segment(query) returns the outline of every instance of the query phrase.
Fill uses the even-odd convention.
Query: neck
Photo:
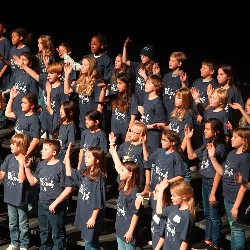
[[[55,164],[59,161],[54,155],[52,156],[48,159],[46,159],[46,161],[48,165],[54,165]]]
[[[33,110],[31,110],[27,112],[26,111],[25,116],[32,116],[30,115],[34,114]]]
[[[152,100],[158,97],[157,93],[154,91],[150,93],[149,92],[148,99],[151,100]]]

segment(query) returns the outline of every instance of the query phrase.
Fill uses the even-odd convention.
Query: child
[[[154,190],[157,183],[166,178],[168,179],[170,183],[183,179],[185,175],[185,169],[183,161],[183,151],[181,147],[181,142],[177,132],[171,130],[167,130],[163,129],[161,138],[162,148],[159,148],[152,152],[149,156],[144,158],[147,162],[152,167],[151,172],[151,178],[150,191]],[[147,155],[144,153],[145,157]],[[145,150],[145,148],[142,149]]]
[[[236,109],[240,111],[242,115],[241,119],[239,121],[238,127],[243,127],[250,128],[250,96],[249,96],[246,101],[245,104],[245,108],[238,103],[233,103],[229,104],[230,107],[234,109]],[[233,129],[233,127],[232,125],[229,121],[227,127],[228,128],[231,133]]]
[[[85,242],[85,249],[100,250],[99,237],[102,231],[102,226],[105,215],[106,201],[106,181],[107,177],[106,168],[106,155],[104,151],[99,147],[90,147],[86,152],[85,161],[86,169],[82,171],[77,170],[71,168],[69,156],[69,152],[71,145],[69,145],[69,149],[66,154],[66,171],[69,176],[72,176],[73,184],[79,187],[75,220],[74,226],[81,231],[81,237]]]
[[[160,76],[160,69],[158,65],[154,60],[155,54],[155,46],[153,45],[148,45],[142,48],[140,52],[140,54],[141,62],[133,62],[127,59],[127,48],[131,40],[127,37],[124,43],[123,50],[123,60],[122,58],[123,63],[124,63],[129,66],[131,74],[134,75],[135,79],[135,87],[134,91],[138,97],[139,105],[140,106],[144,105],[143,104],[144,99],[145,95],[145,86],[147,78],[151,75],[156,75]]]
[[[7,58],[7,60],[10,60],[10,55],[11,43],[10,41],[5,35],[7,31],[6,25],[4,22],[0,22],[0,92],[7,90],[9,85],[11,72],[10,66],[4,63],[2,59],[3,58]],[[2,106],[0,109],[0,129],[5,127],[7,119],[4,115],[4,108],[5,110],[4,103],[4,98],[1,94],[0,100],[2,97]]]
[[[171,115],[174,108],[174,103],[175,95],[176,91],[180,88],[188,88],[188,78],[186,74],[182,69],[182,67],[186,60],[186,55],[182,52],[173,52],[170,54],[169,63],[169,68],[171,71],[166,73],[163,77],[163,103],[166,110],[166,124],[168,124],[170,119],[170,115]]]
[[[14,100],[18,94],[16,90],[15,85],[11,90],[10,94],[10,98],[7,105],[5,113],[6,117],[17,120],[16,121],[15,128],[15,133],[22,133],[28,136],[29,140],[30,140],[30,144],[26,153],[27,156],[31,156],[36,148],[40,140],[40,135],[41,125],[38,116],[41,107],[38,104],[38,98],[36,94],[30,93],[29,93],[22,97],[21,110],[17,111],[13,111],[13,106]]]
[[[147,153],[150,153],[150,148],[144,138],[147,134],[147,129],[146,125],[140,122],[136,122],[131,128],[129,132],[129,140],[123,143],[118,147],[118,151],[117,152],[121,161],[121,162],[132,161],[136,162],[139,166],[140,176],[140,188],[143,190],[141,194],[147,196],[150,190],[150,169],[146,164],[144,160],[143,149],[143,147],[147,147]],[[109,139],[110,145],[115,144],[116,140],[115,135],[112,131],[109,135]]]
[[[238,103],[242,106],[244,106],[244,102],[240,90],[235,86],[233,76],[233,70],[232,66],[228,65],[223,65],[219,67],[217,77],[218,82],[223,89],[227,90],[228,94],[228,100],[225,109],[228,115],[228,119],[232,125],[233,129],[237,127],[239,123],[239,120],[241,117],[240,111],[232,109],[229,104],[234,103]]]
[[[28,192],[28,184],[25,173],[24,168],[24,157],[27,151],[29,145],[29,141],[27,136],[23,134],[14,134],[10,140],[10,144],[11,154],[7,155],[4,162],[2,163],[0,171],[0,180],[4,179],[3,180],[4,188],[4,202],[7,203],[8,208],[9,224],[10,238],[11,242],[7,250],[12,250],[19,249],[19,245],[21,250],[27,250],[29,247],[30,239],[29,234],[28,211],[28,202],[27,198]]]
[[[220,211],[222,204],[221,202],[223,198],[222,193],[221,176],[215,171],[211,162],[208,155],[208,151],[206,147],[207,143],[213,143],[216,150],[216,157],[217,161],[221,164],[225,161],[227,155],[227,151],[225,141],[225,136],[223,130],[223,125],[220,120],[214,118],[210,118],[205,122],[204,137],[206,141],[202,146],[195,150],[193,150],[191,139],[193,135],[194,129],[190,129],[188,125],[185,126],[185,137],[187,141],[187,150],[188,158],[191,160],[199,158],[201,162],[199,173],[201,174],[202,180],[202,193],[204,212],[205,217],[206,221],[205,236],[205,240],[192,246],[197,249],[206,248],[211,246],[215,249],[219,249],[220,245],[220,234],[222,225]]]
[[[117,250],[128,249],[135,250],[136,248],[137,235],[138,229],[137,229],[141,212],[141,207],[137,210],[135,206],[136,194],[141,192],[139,187],[140,181],[139,167],[137,163],[132,161],[128,161],[123,163],[122,164],[117,153],[115,144],[111,144],[109,151],[112,157],[115,164],[115,168],[120,177],[119,192],[117,207],[116,219],[115,226],[118,246]]]
[[[72,101],[66,101],[61,104],[60,109],[60,119],[57,127],[52,133],[52,138],[60,141],[61,148],[59,153],[58,154],[57,158],[62,161],[64,161],[65,154],[69,144],[70,143],[74,146],[76,142],[76,133],[75,124],[73,119],[74,115],[74,102]],[[47,108],[50,114],[53,115],[53,110],[51,106],[50,98],[51,90],[51,86],[49,83],[47,86]]]
[[[159,191],[157,199],[156,213],[161,216],[161,222],[160,238],[155,250],[181,249],[184,250],[190,249],[192,243],[192,239],[194,235],[195,208],[194,193],[193,189],[190,183],[183,181],[177,181],[171,184],[169,184],[168,180],[163,180],[159,186]],[[170,191],[171,195],[172,205],[168,206],[164,206],[162,205],[164,189],[170,185]]]
[[[48,139],[43,141],[43,147],[41,153],[42,161],[38,165],[36,171],[32,174],[30,167],[30,159],[26,159],[24,166],[25,166],[25,172],[28,180],[31,186],[37,185],[39,182],[39,186],[38,217],[41,244],[39,248],[44,249],[53,249],[51,248],[66,250],[66,233],[65,226],[66,204],[66,200],[73,189],[67,183],[65,169],[65,165],[56,157],[60,150],[60,141]]]
[[[105,95],[106,88],[103,86],[98,86],[100,80],[98,75],[97,66],[97,61],[94,57],[90,56],[85,56],[82,61],[82,64],[80,74],[75,85],[72,86],[70,85],[69,76],[72,70],[72,67],[70,63],[66,63],[64,67],[65,76],[64,89],[64,94],[70,94],[73,92],[77,92],[79,99],[79,125],[81,130],[87,129],[86,128],[84,119],[87,112],[91,110],[97,110],[102,113],[103,109],[103,103]]]
[[[115,134],[116,140],[116,144],[119,145],[127,139],[129,130],[133,125],[135,121],[138,114],[138,100],[137,95],[133,93],[132,89],[132,85],[130,75],[127,73],[120,73],[117,77],[117,89],[118,91],[114,99],[111,104],[112,113],[111,120],[111,131]]]
[[[103,149],[106,154],[107,152],[107,136],[105,132],[102,128],[101,123],[102,119],[102,115],[99,111],[95,110],[91,110],[86,113],[85,118],[86,129],[82,131],[80,145],[80,147],[78,165],[78,169],[85,169],[85,165],[84,162],[86,151],[91,147],[99,147]]]
[[[143,109],[139,110],[142,115],[141,117],[141,121],[145,123],[148,129],[148,131],[147,142],[151,149],[151,151],[154,151],[160,147],[160,134],[161,134],[160,130],[157,126],[157,123],[164,123],[165,121],[165,113],[163,104],[161,99],[159,96],[159,92],[162,87],[163,87],[162,80],[159,76],[155,75],[152,75],[147,78],[145,89],[146,95],[143,102]]]
[[[30,52],[24,52],[20,55],[20,59],[13,55],[13,58],[17,64],[18,65],[20,65],[20,67],[16,69],[14,73],[12,75],[10,84],[10,88],[14,86],[15,86],[16,90],[18,94],[13,104],[13,110],[15,111],[19,111],[21,107],[21,105],[22,97],[26,95],[28,93],[33,93],[37,95],[38,95],[39,91],[38,85],[35,79],[33,78],[27,73],[25,71],[21,66],[26,65],[39,74],[39,62],[37,58]]]
[[[55,49],[53,44],[52,39],[50,35],[40,35],[38,39],[38,50],[37,55],[36,55],[39,60],[40,64],[40,71],[43,73],[47,73],[47,66],[53,62],[55,62]]]
[[[215,146],[211,143],[207,144],[208,154],[214,168],[218,174],[222,176],[222,185],[223,189],[224,203],[230,227],[231,231],[231,249],[245,249],[245,229],[241,228],[234,224],[237,218],[241,216],[238,212],[246,191],[245,187],[235,182],[234,177],[234,173],[239,173],[244,177],[244,181],[248,181],[250,169],[249,160],[250,162],[250,129],[246,128],[238,128],[234,129],[231,141],[232,146],[234,149],[229,152],[226,159],[222,165],[217,160],[215,156]]]

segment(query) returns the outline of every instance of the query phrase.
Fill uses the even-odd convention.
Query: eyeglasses
[[[169,143],[170,141],[165,139],[161,139],[161,142],[164,142]]]
[[[129,132],[135,134],[141,134],[139,133],[134,131],[130,129],[129,128]]]

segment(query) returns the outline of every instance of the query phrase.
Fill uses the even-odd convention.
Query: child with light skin
[[[53,248],[66,250],[66,231],[65,227],[66,207],[66,200],[72,191],[71,184],[66,179],[65,165],[56,157],[60,150],[60,142],[57,140],[46,139],[43,143],[41,154],[42,161],[38,165],[34,173],[31,172],[30,166],[31,160],[26,157],[24,165],[27,178],[31,186],[39,185],[38,217],[41,244],[41,248],[51,249]]]
[[[24,158],[28,148],[29,144],[28,137],[23,134],[15,134],[10,140],[10,146],[11,154],[7,155],[4,161],[1,166],[0,173],[0,180],[3,180],[4,190],[4,202],[7,204],[8,210],[9,227],[11,243],[7,249],[10,250],[20,249],[21,250],[28,250],[30,241],[29,232],[28,209],[28,184],[25,173],[24,166]]]
[[[118,147],[118,151],[117,152],[121,161],[121,162],[132,161],[136,162],[139,166],[140,176],[140,186],[142,190],[141,195],[148,197],[150,189],[150,177],[151,173],[150,168],[146,163],[144,160],[144,152],[146,152],[146,154],[150,153],[150,148],[147,144],[146,138],[147,132],[147,128],[144,123],[138,122],[131,127],[131,128],[129,132],[129,140],[123,143]],[[116,140],[115,136],[113,132],[112,131],[109,135],[109,141],[110,145],[114,145],[116,144]],[[144,147],[148,148],[144,151],[143,149]],[[118,178],[119,180],[119,175]]]
[[[186,55],[183,52],[177,51],[170,53],[169,62],[169,66],[170,72],[167,72],[163,77],[163,103],[166,110],[166,119],[165,123],[168,124],[170,119],[170,115],[171,115],[174,108],[174,99],[176,91],[180,88],[188,88],[188,79],[187,75],[182,69],[183,64],[184,64],[187,59]]]
[[[79,156],[78,163],[78,169],[85,169],[86,167],[84,163],[85,155],[89,147],[99,147],[103,149],[106,154],[108,152],[107,143],[107,138],[106,133],[102,128],[101,123],[102,119],[102,115],[99,111],[95,110],[91,110],[86,113],[85,119],[86,129],[82,131],[81,135],[80,146]]]
[[[145,87],[145,92],[146,94],[144,99],[142,109],[138,111],[141,113],[141,121],[148,127],[147,141],[152,151],[154,151],[158,148],[160,147],[160,141],[161,131],[158,127],[159,122],[160,123],[164,123],[165,121],[165,112],[164,108],[163,103],[159,95],[159,91],[162,89],[163,85],[162,80],[159,76],[155,75],[150,75],[147,79]]]
[[[194,245],[193,247],[201,248],[203,247],[205,248],[210,246],[215,249],[219,249],[220,245],[220,235],[222,223],[221,220],[220,209],[222,205],[221,201],[223,200],[222,193],[221,176],[215,171],[208,155],[208,151],[206,147],[207,143],[214,143],[216,150],[216,157],[217,161],[221,164],[225,161],[227,154],[227,150],[225,142],[225,136],[223,130],[223,124],[218,119],[214,118],[209,118],[205,123],[204,133],[205,143],[194,151],[191,139],[193,137],[194,129],[190,129],[188,125],[185,126],[185,136],[187,143],[187,150],[188,158],[191,160],[198,158],[201,162],[199,173],[201,174],[202,180],[202,196],[203,200],[204,214],[206,221],[205,240],[197,243],[199,245]]]
[[[106,181],[107,177],[106,166],[106,155],[104,151],[99,147],[90,147],[86,152],[85,158],[84,158],[86,169],[82,171],[83,170],[72,169],[70,162],[70,155],[71,145],[70,143],[65,157],[66,174],[72,178],[73,186],[79,187],[75,220],[74,225],[77,229],[81,231],[81,237],[85,242],[85,249],[100,250],[99,237],[102,231],[102,226],[105,215],[106,203]]]
[[[244,182],[248,181],[250,169],[249,163],[250,159],[250,130],[247,128],[236,128],[233,132],[231,140],[232,149],[227,156],[227,157],[223,164],[220,164],[217,160],[215,156],[215,148],[212,142],[207,145],[208,154],[214,168],[218,174],[222,176],[222,183],[223,189],[224,203],[230,227],[231,231],[231,249],[245,249],[245,229],[238,226],[234,224],[240,214],[238,214],[240,206],[242,202],[246,192],[246,188],[242,185],[235,182],[234,177],[234,173],[240,173],[243,177]]]
[[[169,184],[168,180],[164,178],[161,182],[158,188],[158,194],[156,208],[156,212],[161,218],[160,224],[161,222],[160,238],[155,250],[164,250],[175,249],[188,250],[191,246],[194,233],[195,210],[194,191],[190,183],[183,181],[177,181],[171,184]],[[170,189],[172,205],[163,206],[163,196],[164,190],[170,185]]]
[[[115,164],[115,168],[120,177],[119,192],[117,206],[116,221],[115,226],[118,246],[117,250],[127,249],[136,250],[137,233],[137,229],[141,212],[141,206],[138,210],[135,206],[136,194],[141,192],[140,187],[139,179],[140,177],[138,164],[132,161],[128,161],[123,163],[121,162],[116,150],[116,146],[111,143],[109,151],[112,157]]]
[[[26,153],[29,157],[34,151],[40,140],[40,135],[41,125],[37,114],[39,114],[41,106],[38,105],[38,102],[37,95],[32,93],[29,93],[22,98],[21,109],[20,111],[13,111],[13,106],[14,100],[18,94],[18,93],[15,87],[14,86],[11,90],[10,94],[10,98],[7,105],[5,113],[6,117],[13,119],[16,119],[15,132],[18,133],[22,133],[27,135],[30,141],[30,144],[28,149]]]

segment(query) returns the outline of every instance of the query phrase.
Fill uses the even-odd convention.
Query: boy
[[[171,114],[174,108],[175,92],[176,94],[177,89],[182,88],[187,88],[188,86],[188,81],[187,76],[181,68],[186,60],[186,55],[182,52],[172,52],[170,56],[169,63],[169,68],[171,71],[166,73],[163,78],[163,94],[162,92],[163,99],[163,103],[166,110],[166,122],[168,125],[170,118]]]
[[[34,174],[32,174],[30,167],[30,159],[25,161],[25,172],[30,185],[33,186],[39,183],[40,187],[38,206],[38,216],[41,244],[41,249],[52,249],[52,247],[59,250],[66,249],[66,235],[65,222],[66,200],[73,189],[65,183],[66,174],[64,164],[56,158],[60,150],[60,141],[48,139],[43,142],[43,147],[41,153],[42,160],[38,165]],[[52,242],[51,235],[53,235],[53,244]]]

